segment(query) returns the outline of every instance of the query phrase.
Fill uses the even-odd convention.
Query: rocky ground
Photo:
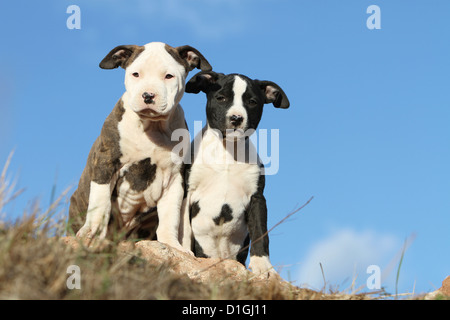
[[[138,256],[151,264],[169,266],[170,272],[180,276],[186,276],[193,281],[208,284],[232,283],[245,283],[246,286],[277,292],[274,296],[283,299],[366,299],[381,298],[381,296],[375,297],[369,294],[362,294],[330,293],[319,292],[307,289],[301,289],[279,278],[266,279],[260,276],[256,276],[241,264],[233,260],[229,260],[198,258],[156,241],[149,241],[145,240],[134,243],[128,242],[121,242],[118,247],[119,252],[123,254],[130,254]],[[430,293],[413,297],[419,299],[445,299],[450,297],[450,276],[444,280],[440,289]],[[86,243],[82,244],[79,239],[72,237],[65,237],[60,239],[66,244],[75,249],[81,246],[87,246],[93,248],[98,247],[94,250],[102,250],[102,247],[108,246],[107,242],[102,243],[96,245]]]
[[[263,292],[268,296],[277,299],[322,299],[327,296],[322,293],[311,290],[299,288],[285,281],[279,277],[268,279],[256,276],[237,261],[205,258],[198,258],[186,253],[180,251],[157,241],[142,240],[135,243],[124,241],[118,244],[117,249],[119,255],[127,255],[141,258],[151,265],[163,266],[175,275],[188,278],[194,283],[217,286],[218,289],[223,283],[225,291],[230,285],[243,288],[246,287],[245,291],[250,290],[257,294],[253,297],[249,298],[265,298],[259,295]],[[74,237],[64,237],[59,240],[75,250],[79,250],[83,248],[88,248],[96,252],[101,252],[106,250],[111,244],[106,241],[95,243],[82,242],[78,239]],[[191,297],[195,299],[199,297]]]
[[[256,276],[236,261],[215,259],[197,258],[156,241],[118,241],[96,241],[88,242],[72,237],[65,236],[64,224],[51,224],[45,219],[37,219],[32,216],[14,224],[0,226],[0,299],[53,299],[57,300],[74,299],[128,299],[205,300],[209,299],[220,300],[256,299],[261,300],[314,300],[335,299],[344,300],[379,299],[394,299],[382,292],[368,293],[356,293],[315,291],[298,287],[280,278],[267,279]],[[408,299],[446,299],[450,294],[450,277],[447,277],[440,289],[427,295],[401,297]],[[70,286],[74,265],[79,273],[79,287]]]

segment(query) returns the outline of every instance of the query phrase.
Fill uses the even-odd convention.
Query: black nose
[[[230,121],[233,126],[238,126],[243,122],[244,118],[242,116],[238,115],[233,115],[231,116],[230,117]]]
[[[145,103],[148,104],[152,103],[154,98],[155,98],[155,94],[153,93],[144,92],[142,95],[143,98]]]

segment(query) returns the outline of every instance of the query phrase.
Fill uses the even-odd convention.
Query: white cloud
[[[378,265],[383,270],[401,247],[401,242],[395,237],[391,235],[382,234],[372,231],[356,231],[349,229],[344,229],[333,233],[328,237],[314,244],[307,253],[304,259],[301,260],[298,276],[297,284],[316,289],[322,289],[324,285],[323,278],[319,263],[322,264],[326,281],[328,286],[337,287],[341,290],[348,289],[356,276],[356,287],[360,286],[365,284],[367,279],[370,275],[366,273],[367,267],[371,265]],[[384,287],[385,283],[380,284]]]

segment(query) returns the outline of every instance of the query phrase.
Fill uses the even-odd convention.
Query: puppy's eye
[[[220,95],[216,97],[216,100],[219,102],[225,102],[226,101],[226,97],[222,95]]]
[[[254,99],[250,99],[248,102],[249,106],[253,107],[257,105],[258,104],[256,100]]]
[[[165,77],[165,79],[171,79],[175,76],[171,74],[167,74]]]
[[[133,76],[137,78],[139,77],[139,73],[137,72],[135,72],[131,74],[133,75]]]

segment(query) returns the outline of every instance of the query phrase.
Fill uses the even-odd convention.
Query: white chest
[[[125,221],[129,219],[138,212],[144,212],[156,206],[159,200],[163,195],[164,191],[169,188],[175,177],[180,175],[181,164],[174,161],[173,147],[176,143],[171,141],[170,136],[167,132],[149,131],[145,131],[143,125],[131,110],[126,110],[121,121],[118,126],[120,137],[119,146],[122,155],[120,159],[122,166],[119,172],[118,181],[116,187],[116,205],[121,213]]]
[[[245,214],[252,196],[257,190],[259,177],[261,173],[259,165],[255,163],[240,162],[220,152],[216,153],[217,157],[212,153],[204,154],[205,158],[200,157],[205,150],[218,150],[223,147],[221,141],[215,141],[206,135],[199,147],[197,156],[192,165],[189,180],[189,200],[191,204],[196,203],[198,210],[192,220],[192,229],[195,239],[201,246],[205,254],[212,257],[224,257],[237,254],[242,245],[248,232],[245,220]]]

